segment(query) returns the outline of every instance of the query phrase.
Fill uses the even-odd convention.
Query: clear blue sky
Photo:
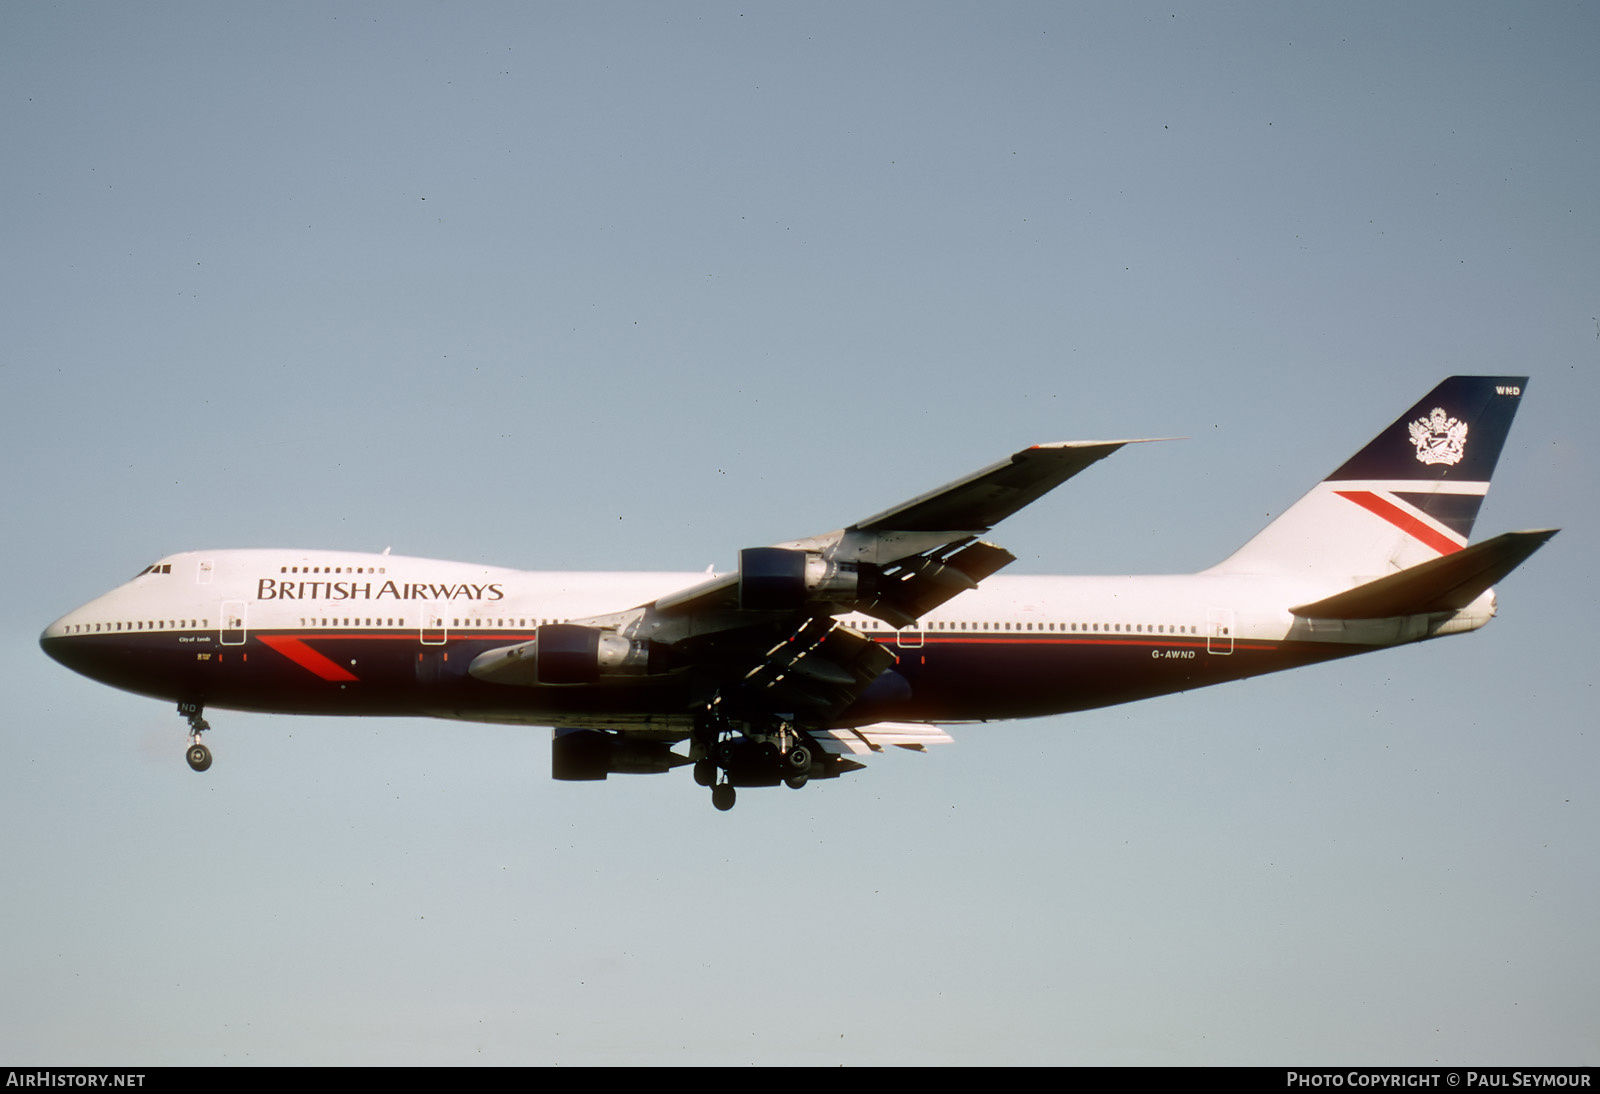
[[[27,1063],[1600,1063],[1600,727],[1595,719],[1600,286],[1599,13],[1581,4],[146,4],[0,6],[1,453],[5,461],[5,731],[0,736],[0,1058]],[[1532,376],[1478,533],[1557,525],[1565,532],[1501,587],[1501,618],[1475,635],[1124,708],[958,732],[957,744],[803,791],[750,792],[725,816],[685,776],[554,784],[545,731],[407,720],[321,720],[216,713],[210,774],[187,770],[175,712],[67,674],[36,648],[42,626],[172,550],[324,545],[562,570],[728,567],[738,549],[838,527],[1037,441],[1114,436],[1189,437],[1120,453],[997,530],[1022,572],[1177,572],[1211,565],[1450,372]]]

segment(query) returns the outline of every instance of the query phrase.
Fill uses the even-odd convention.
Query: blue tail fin
[[[1443,381],[1281,516],[1214,570],[1220,572],[1380,576],[1458,551],[1466,545],[1528,378],[1455,376]]]

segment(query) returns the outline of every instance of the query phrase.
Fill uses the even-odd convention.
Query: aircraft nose
[[[40,647],[46,655],[64,667],[97,682],[139,694],[167,698],[193,686],[193,682],[180,671],[182,662],[151,633],[127,620],[129,605],[117,590],[67,614],[48,626],[39,636]]]
[[[82,643],[74,643],[67,636],[67,628],[63,618],[44,628],[39,637],[39,644],[43,652],[53,660],[67,668],[85,675],[90,675],[83,657]]]
[[[96,633],[102,624],[91,621],[106,616],[103,607],[106,598],[100,598],[63,616],[45,628],[39,636],[39,644],[44,653],[59,664],[79,674],[104,683],[111,683],[125,657],[124,645],[113,635]]]

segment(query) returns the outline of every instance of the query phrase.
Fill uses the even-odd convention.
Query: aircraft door
[[[1206,627],[1207,649],[1208,653],[1218,655],[1231,655],[1234,650],[1235,630],[1235,614],[1232,609],[1208,608]]]
[[[447,641],[448,634],[446,620],[441,606],[434,604],[427,604],[422,607],[422,616],[420,626],[420,642],[424,645],[444,645]]]
[[[223,601],[221,606],[220,641],[222,645],[243,645],[246,640],[247,603],[242,600]]]

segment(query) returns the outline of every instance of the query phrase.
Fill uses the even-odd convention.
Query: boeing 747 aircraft
[[[1510,532],[1469,546],[1467,542],[1525,386],[1524,377],[1449,377],[1228,559],[1192,575],[993,577],[1015,557],[981,537],[1008,516],[1131,441],[1078,441],[1032,446],[978,472],[836,531],[742,552],[731,574],[531,572],[378,554],[281,549],[213,550],[175,554],[50,625],[40,638],[46,654],[75,671],[118,688],[176,703],[189,728],[188,763],[197,772],[211,767],[206,708],[325,715],[408,715],[553,727],[553,777],[598,780],[617,773],[659,773],[687,763],[718,809],[732,808],[736,787],[803,784],[863,767],[855,758],[891,745],[915,750],[952,740],[941,726],[1046,715],[1117,704],[1480,628],[1496,613],[1493,586],[1555,534],[1554,530]]]

